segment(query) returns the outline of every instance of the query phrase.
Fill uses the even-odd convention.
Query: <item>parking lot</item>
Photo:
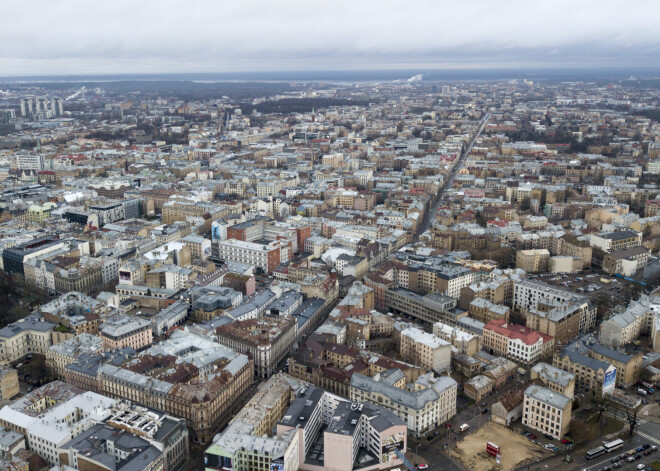
[[[635,293],[645,291],[645,287],[637,283],[633,282],[595,270],[587,270],[587,271],[571,273],[545,273],[528,276],[530,279],[544,282],[580,294],[587,295],[593,302],[599,298],[609,300],[608,305],[612,307],[618,304],[627,305],[631,296]]]

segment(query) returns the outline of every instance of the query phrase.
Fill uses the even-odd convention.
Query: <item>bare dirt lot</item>
[[[522,462],[528,459],[538,459],[551,453],[522,436],[503,426],[490,421],[476,432],[468,435],[457,444],[457,448],[451,454],[472,471],[487,471],[495,469],[507,471],[512,469]],[[489,441],[500,446],[501,464],[497,465],[495,457],[486,454],[486,445]]]

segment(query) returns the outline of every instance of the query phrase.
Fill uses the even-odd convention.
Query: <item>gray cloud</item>
[[[288,0],[270,1],[240,0],[236,2],[197,0],[178,1],[128,0],[97,1],[61,0],[3,0],[0,12],[0,76],[27,74],[178,72],[229,72],[236,71],[440,67],[651,66],[660,65],[660,31],[657,27],[660,5],[656,0],[557,0],[549,2],[475,0],[451,1],[338,0],[331,2]]]

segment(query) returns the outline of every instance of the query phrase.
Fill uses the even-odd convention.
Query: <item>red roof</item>
[[[489,321],[484,327],[485,330],[490,330],[507,337],[511,339],[518,339],[528,345],[534,345],[540,338],[545,343],[550,341],[554,338],[519,324],[510,324],[503,319]]]

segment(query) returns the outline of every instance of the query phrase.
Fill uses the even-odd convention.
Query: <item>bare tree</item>
[[[600,421],[603,413],[607,411],[609,407],[609,403],[608,405],[603,398],[599,399],[595,398],[591,400],[591,402],[593,406],[598,412],[598,416],[596,420]]]
[[[630,438],[631,437],[633,436],[635,427],[638,425],[637,418],[637,411],[638,410],[634,409],[631,414],[630,410],[626,411],[626,419],[630,427],[629,434]]]

